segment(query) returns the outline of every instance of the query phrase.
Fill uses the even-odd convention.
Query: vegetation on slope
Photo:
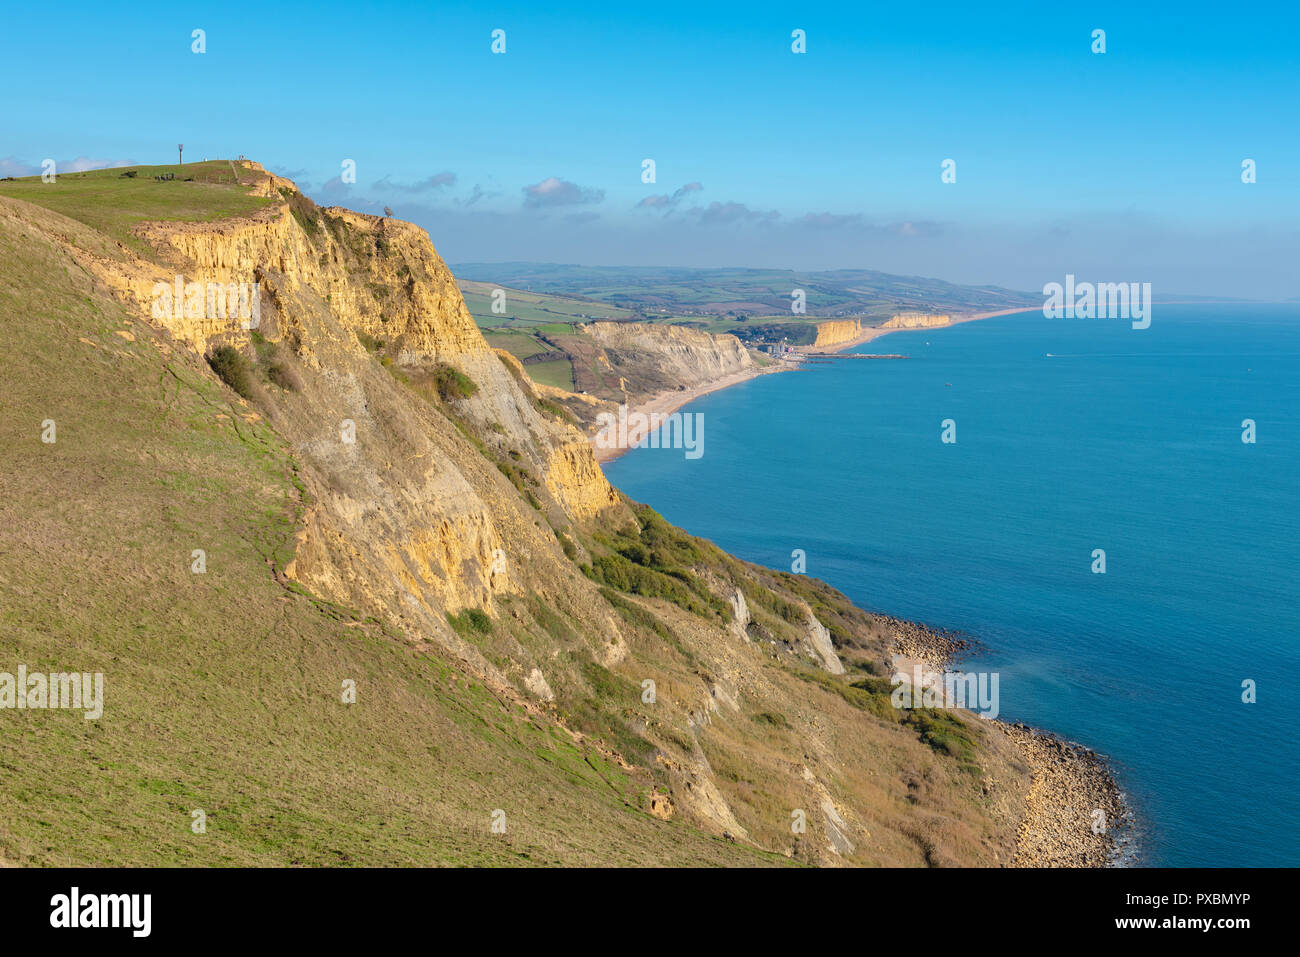
[[[99,248],[105,239],[74,221],[6,202],[0,192],[0,309],[29,323],[0,361],[16,412],[6,420],[16,494],[5,501],[0,576],[6,591],[3,625],[28,667],[104,671],[108,698],[101,722],[53,711],[0,722],[0,792],[12,797],[0,815],[0,859],[28,863],[751,863],[771,860],[930,863],[995,860],[1014,835],[1014,769],[978,734],[928,718],[877,712],[878,687],[862,683],[881,668],[888,638],[878,622],[824,584],[747,565],[628,502],[583,522],[565,514],[521,435],[477,414],[492,376],[420,391],[431,370],[396,365],[384,340],[364,337],[370,356],[331,335],[310,367],[274,325],[224,344],[247,362],[251,400],[241,400],[197,353],[182,349],[92,285],[68,258],[69,248]],[[381,427],[427,436],[434,446],[414,469],[455,467],[470,494],[490,504],[510,558],[512,588],[482,601],[436,608],[447,639],[398,627],[403,608],[374,601],[357,611],[313,593],[287,574],[312,510],[377,494],[357,479],[368,442],[386,482],[397,481],[407,447],[377,431],[339,460],[320,459],[320,429],[354,407],[339,396],[338,377],[363,385],[366,407]],[[383,237],[302,204],[293,216],[313,244],[339,243],[360,265],[387,257]],[[815,670],[806,650],[810,614],[826,625],[851,672],[843,679]],[[822,802],[832,802],[850,821],[858,844],[828,852]],[[56,444],[39,442],[44,419],[60,422]],[[810,813],[807,835],[790,830],[792,810]],[[207,812],[207,834],[189,831],[193,810]],[[496,808],[511,822],[504,836],[489,828]],[[733,610],[739,594],[748,603],[748,624]],[[356,703],[344,703],[345,682],[355,682]],[[534,409],[560,422],[529,389]],[[351,549],[396,544],[353,539]]]
[[[0,711],[0,862],[27,865],[319,865],[765,863],[762,853],[638,811],[611,782],[607,756],[595,743],[576,740],[550,717],[518,706],[435,646],[413,647],[382,622],[316,597],[282,578],[306,502],[291,450],[258,413],[225,389],[198,356],[177,352],[87,281],[54,245],[8,217],[0,199],[0,315],[14,334],[0,356],[7,405],[0,432],[7,453],[0,511],[0,628],[5,634],[3,670],[103,672],[105,713],[95,722],[74,711]],[[506,834],[491,833],[493,810],[506,811]],[[46,419],[56,423],[55,443],[40,441]],[[343,703],[344,682],[355,682],[356,703]],[[194,834],[195,810],[206,814],[206,832]],[[204,572],[194,573],[195,549],[204,552]]]

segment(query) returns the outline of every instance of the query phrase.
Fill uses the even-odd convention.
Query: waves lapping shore
[[[995,719],[981,723],[1007,736],[1031,772],[1031,786],[1025,801],[1025,814],[1018,832],[1014,867],[1102,867],[1118,865],[1131,841],[1131,815],[1121,790],[1104,757],[1093,750],[1019,722],[1010,723]],[[896,668],[908,675],[913,665],[920,665],[923,675],[938,674],[953,670],[956,661],[977,649],[977,643],[951,632],[933,629],[918,623],[883,617],[892,634]]]

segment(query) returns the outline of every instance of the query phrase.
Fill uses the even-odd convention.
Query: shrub
[[[790,726],[786,718],[778,712],[764,711],[755,715],[755,721],[760,724],[764,724],[777,729],[788,729]]]
[[[251,398],[252,388],[249,363],[239,351],[227,344],[215,348],[207,357],[207,361],[214,373],[239,395],[245,398]]]
[[[576,547],[569,537],[558,529],[553,530],[556,537],[559,542],[564,553],[569,560],[574,561],[578,560],[578,552]]]
[[[465,636],[472,632],[486,635],[492,631],[492,622],[488,615],[478,608],[467,608],[458,615],[448,612],[446,616],[449,623],[458,634]]]
[[[292,215],[304,232],[313,236],[319,231],[318,216],[318,208],[312,200],[300,192],[296,192],[285,187],[280,187],[279,192],[287,201]]]
[[[689,587],[676,577],[634,563],[619,554],[597,557],[591,565],[581,567],[585,575],[597,583],[625,592],[652,598],[663,598],[694,614],[709,618],[710,610],[720,614],[721,610],[709,599],[714,598],[691,578]]]
[[[439,364],[433,372],[433,380],[439,396],[443,401],[468,398],[476,393],[478,389],[477,385],[466,375],[450,365]]]

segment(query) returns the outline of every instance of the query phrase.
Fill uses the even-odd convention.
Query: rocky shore
[[[961,658],[979,649],[977,643],[954,632],[934,629],[918,623],[877,614],[877,618],[893,637],[893,652],[915,662],[919,662],[928,669],[940,672],[950,667]]]
[[[1026,800],[1026,815],[1019,829],[1014,867],[1103,867],[1115,864],[1120,846],[1119,836],[1129,827],[1121,793],[1103,758],[1091,749],[1068,743],[1058,737],[1020,723],[1011,724],[995,721],[988,723],[1010,737],[1031,769],[1032,781]]]
[[[1104,758],[1094,751],[1018,722],[994,720],[980,723],[1008,738],[1030,770],[1031,782],[1018,835],[1013,867],[1102,867],[1116,865],[1132,824],[1122,794]],[[879,616],[892,633],[895,662],[919,662],[924,669],[943,672],[978,648],[977,643],[953,633],[929,628],[921,624]]]

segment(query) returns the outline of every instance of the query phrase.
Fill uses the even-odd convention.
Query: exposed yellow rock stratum
[[[919,312],[897,313],[881,326],[890,329],[925,328],[947,325],[951,323],[951,316],[947,314],[934,314]]]
[[[862,336],[862,327],[859,319],[845,319],[843,320],[828,320],[817,323],[817,333],[813,344],[813,348],[823,348],[848,343]]]
[[[474,490],[486,484],[448,456],[417,412],[393,402],[391,373],[378,372],[367,345],[380,350],[397,375],[419,383],[441,366],[452,366],[478,386],[472,396],[454,401],[458,414],[512,448],[523,470],[539,477],[555,508],[575,522],[616,506],[618,500],[576,428],[540,410],[530,382],[488,347],[468,311],[454,279],[423,230],[409,223],[333,208],[317,209],[287,180],[276,177],[281,200],[252,216],[209,223],[148,223],[136,231],[160,252],[161,264],[122,251],[122,256],[82,255],[86,265],[139,312],[200,352],[222,343],[246,344],[251,334],[288,347],[305,368],[326,371],[331,388],[319,390],[316,419],[296,422],[299,450],[319,465],[326,478],[292,573],[323,593],[341,600],[366,601],[427,618],[420,630],[447,633],[442,610],[492,605],[493,596],[514,589],[502,545],[524,518]],[[256,328],[232,310],[224,319],[172,310],[159,316],[155,294],[159,283],[170,287],[178,274],[186,284],[256,284],[261,303]],[[399,461],[379,450],[396,441],[406,455]],[[486,485],[506,485],[505,478],[494,470]],[[356,441],[341,439],[350,422]],[[517,497],[503,489],[502,501]]]
[[[652,323],[597,321],[579,327],[604,351],[610,366],[617,370],[632,369],[641,383],[639,391],[645,393],[657,391],[669,385],[690,385],[752,369],[754,363],[748,351],[736,337],[709,333],[680,326]],[[658,381],[646,382],[652,369]]]

